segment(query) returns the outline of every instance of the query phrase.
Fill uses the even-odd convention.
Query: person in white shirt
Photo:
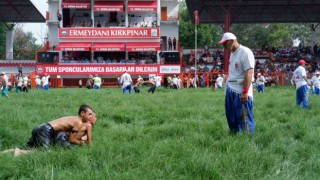
[[[229,32],[225,32],[219,44],[223,44],[225,50],[230,51],[231,53],[229,61],[229,74],[228,81],[226,85],[225,110],[229,128],[231,133],[245,132],[249,132],[252,136],[255,125],[253,115],[253,98],[252,81],[254,73],[255,59],[252,51],[248,48],[244,46],[239,44],[235,35]]]
[[[9,78],[6,74],[5,72],[1,73],[3,74],[3,79],[5,80],[6,84],[6,86],[9,86]]]
[[[178,79],[177,84],[177,88],[180,89],[181,87],[181,80],[179,76],[176,78]]]
[[[16,78],[15,76],[15,81],[16,93],[22,92],[22,76],[21,78],[20,74],[17,74]]]
[[[27,87],[28,81],[29,80],[27,75],[26,74],[23,78],[23,85]]]
[[[41,86],[41,81],[38,75],[36,75],[36,81],[35,79],[36,85],[36,89],[39,90]]]
[[[217,89],[222,89],[222,88],[223,84],[222,86],[223,80],[223,79],[219,73],[217,80],[216,78],[216,83]]]
[[[178,79],[175,74],[173,78],[172,77],[173,89],[178,89],[178,84],[177,86],[178,82]]]
[[[27,75],[25,75],[22,79],[22,91],[24,92],[28,92],[28,83],[29,79]]]
[[[192,75],[190,78],[190,84],[189,88],[193,88],[194,90],[195,86],[195,79]]]
[[[125,71],[124,70],[124,74],[121,76],[120,81],[120,82],[122,85],[123,94],[126,94],[126,91],[129,90],[129,94],[131,95],[132,93],[132,89],[131,87],[132,83],[132,79],[130,75]]]
[[[96,74],[93,79],[94,85],[93,84],[93,89],[100,89],[101,87],[101,78],[97,75],[99,74]]]
[[[162,77],[158,75],[155,77],[156,88],[157,87],[161,86]]]
[[[42,78],[41,83],[42,81],[42,89],[45,90],[49,90],[49,80],[50,76],[47,74],[45,74]]]
[[[315,72],[315,75],[313,76],[311,81],[313,89],[312,94],[313,97],[315,94],[318,95],[320,94],[320,85],[319,78],[320,72]]]
[[[264,76],[261,75],[261,73],[258,73],[256,81],[257,86],[257,90],[258,92],[262,92],[263,94],[265,85],[265,80]]]
[[[292,84],[296,87],[296,103],[300,108],[301,104],[306,110],[308,107],[308,85],[312,85],[307,81],[307,77],[305,68],[305,64],[306,64],[305,60],[302,59],[298,61],[300,66],[293,72],[293,75],[291,80]]]
[[[0,87],[2,96],[4,96],[8,98],[9,98],[8,93],[7,95],[8,91],[7,86],[7,82],[4,77],[5,74],[1,73],[0,76]]]

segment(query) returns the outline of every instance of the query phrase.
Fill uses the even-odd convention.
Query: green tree
[[[265,46],[274,47],[292,47],[294,39],[299,39],[303,46],[312,46],[312,38],[311,23],[269,23],[267,24],[231,24],[230,31],[234,33],[237,37],[240,43],[245,45],[251,48],[261,48]],[[190,48],[194,48],[195,30],[195,26],[192,22],[189,15],[185,2],[180,2],[179,36],[180,40],[182,46]],[[221,45],[216,43],[220,40],[223,29],[218,26],[220,25],[204,24],[198,24],[198,47],[201,48],[205,45],[208,45],[210,47],[221,48]],[[320,30],[319,26],[316,30],[316,37],[320,37]],[[320,45],[320,38],[316,38],[316,43]]]
[[[266,25],[260,24],[233,24],[235,25],[231,25],[231,32],[235,32],[234,33],[237,37],[239,42],[242,44],[251,48],[261,48],[261,47],[266,45],[269,44],[269,39],[268,35],[269,33],[267,27],[266,29]]]
[[[37,44],[36,43],[36,39],[33,35],[32,32],[24,32],[22,28],[22,27],[17,26],[14,33],[14,41],[13,45],[14,55],[14,59],[18,59],[33,60],[35,59],[35,52],[41,49],[41,46]]]
[[[191,21],[185,2],[180,2],[179,23],[179,37],[181,44],[181,46],[190,48],[195,46],[195,26]],[[219,27],[215,25],[207,24],[199,24],[197,28],[198,32],[198,37],[197,35],[198,43],[198,48],[203,48],[206,44],[210,47],[217,47],[217,42],[220,37],[221,31],[219,34]]]
[[[4,59],[5,58],[6,46],[6,28],[4,24],[2,23],[0,23],[0,59]]]

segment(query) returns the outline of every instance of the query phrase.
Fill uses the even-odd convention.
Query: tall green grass
[[[0,122],[0,150],[22,146],[30,137],[32,128],[41,123],[49,121],[62,116],[76,115],[80,104],[86,103],[92,106],[97,113],[98,120],[93,130],[93,147],[81,147],[71,150],[66,150],[54,147],[49,151],[37,150],[31,154],[15,157],[11,154],[0,154],[0,179],[318,179],[320,175],[320,143],[319,139],[320,127],[320,120],[319,111],[320,97],[310,97],[310,108],[305,110],[295,106],[295,90],[291,87],[268,87],[264,94],[254,92],[254,116],[256,125],[253,137],[242,135],[230,136],[227,125],[224,110],[224,92],[207,89],[182,89],[177,91],[161,88],[156,90],[155,94],[147,94],[147,88],[143,88],[141,94],[123,95],[120,89],[102,89],[98,91],[83,89],[51,89],[47,92],[32,90],[28,93],[9,93],[10,99],[0,98],[1,105]]]

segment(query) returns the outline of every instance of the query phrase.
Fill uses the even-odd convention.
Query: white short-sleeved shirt
[[[264,76],[261,75],[260,77],[257,77],[256,82],[257,85],[264,85],[265,84],[265,80]]]
[[[304,85],[307,85],[307,83],[305,79],[302,77],[306,76],[306,71],[304,67],[300,66],[293,72],[293,75],[292,80],[295,81],[296,85],[296,89],[297,89]]]
[[[161,80],[162,80],[161,76],[158,76],[155,78],[156,86],[157,87],[161,86]]]
[[[254,69],[255,61],[253,53],[250,49],[244,46],[240,45],[238,49],[234,52],[232,52],[230,57],[229,64],[229,75],[228,80],[233,81],[235,81],[239,79],[244,79],[245,71],[249,70],[250,69]],[[228,82],[227,86],[233,91],[240,94],[242,93],[243,86],[236,82]],[[253,97],[253,93],[252,86],[251,84],[248,92],[248,96]],[[253,75],[252,74],[252,79],[254,79]]]
[[[173,84],[177,85],[178,83],[178,78],[174,77],[172,80]]]
[[[26,87],[27,84],[29,79],[27,79],[29,78],[25,76],[24,78],[23,76],[23,83]]]
[[[218,77],[216,80],[216,84],[221,87],[222,87],[223,78],[222,77]]]
[[[9,81],[9,77],[6,75],[3,76],[3,77],[5,81],[7,86],[10,84]]]
[[[93,78],[94,82],[94,86],[95,85],[100,87],[101,85],[101,78],[99,77],[95,77]]]
[[[132,80],[130,75],[128,73],[124,73],[121,77],[120,79],[120,83],[124,84],[123,85],[122,88],[124,88],[129,85],[132,84]]]
[[[41,85],[41,81],[40,78],[36,78],[36,85]]]
[[[51,76],[43,76],[42,78],[42,82],[43,86],[44,86],[49,84],[49,77]]]
[[[314,86],[319,88],[320,86],[319,82],[319,78],[317,76],[313,76],[311,81],[312,81],[313,86]]]

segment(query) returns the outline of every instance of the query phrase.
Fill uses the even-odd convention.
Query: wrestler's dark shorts
[[[37,147],[41,147],[48,148],[48,146],[52,143],[55,136],[54,130],[52,126],[48,123],[43,123],[45,124],[41,124],[33,129],[32,131],[32,135],[26,145],[27,148]]]
[[[138,87],[134,87],[135,94],[136,93],[140,93],[140,89],[139,91]]]
[[[71,148],[76,147],[71,143],[69,141],[69,136],[66,132],[62,131],[61,131],[57,133],[56,132],[55,139],[55,144],[60,147],[67,148]]]
[[[151,86],[153,87],[149,87],[151,88],[147,91],[150,92],[154,93],[154,92],[156,89],[156,85]]]

